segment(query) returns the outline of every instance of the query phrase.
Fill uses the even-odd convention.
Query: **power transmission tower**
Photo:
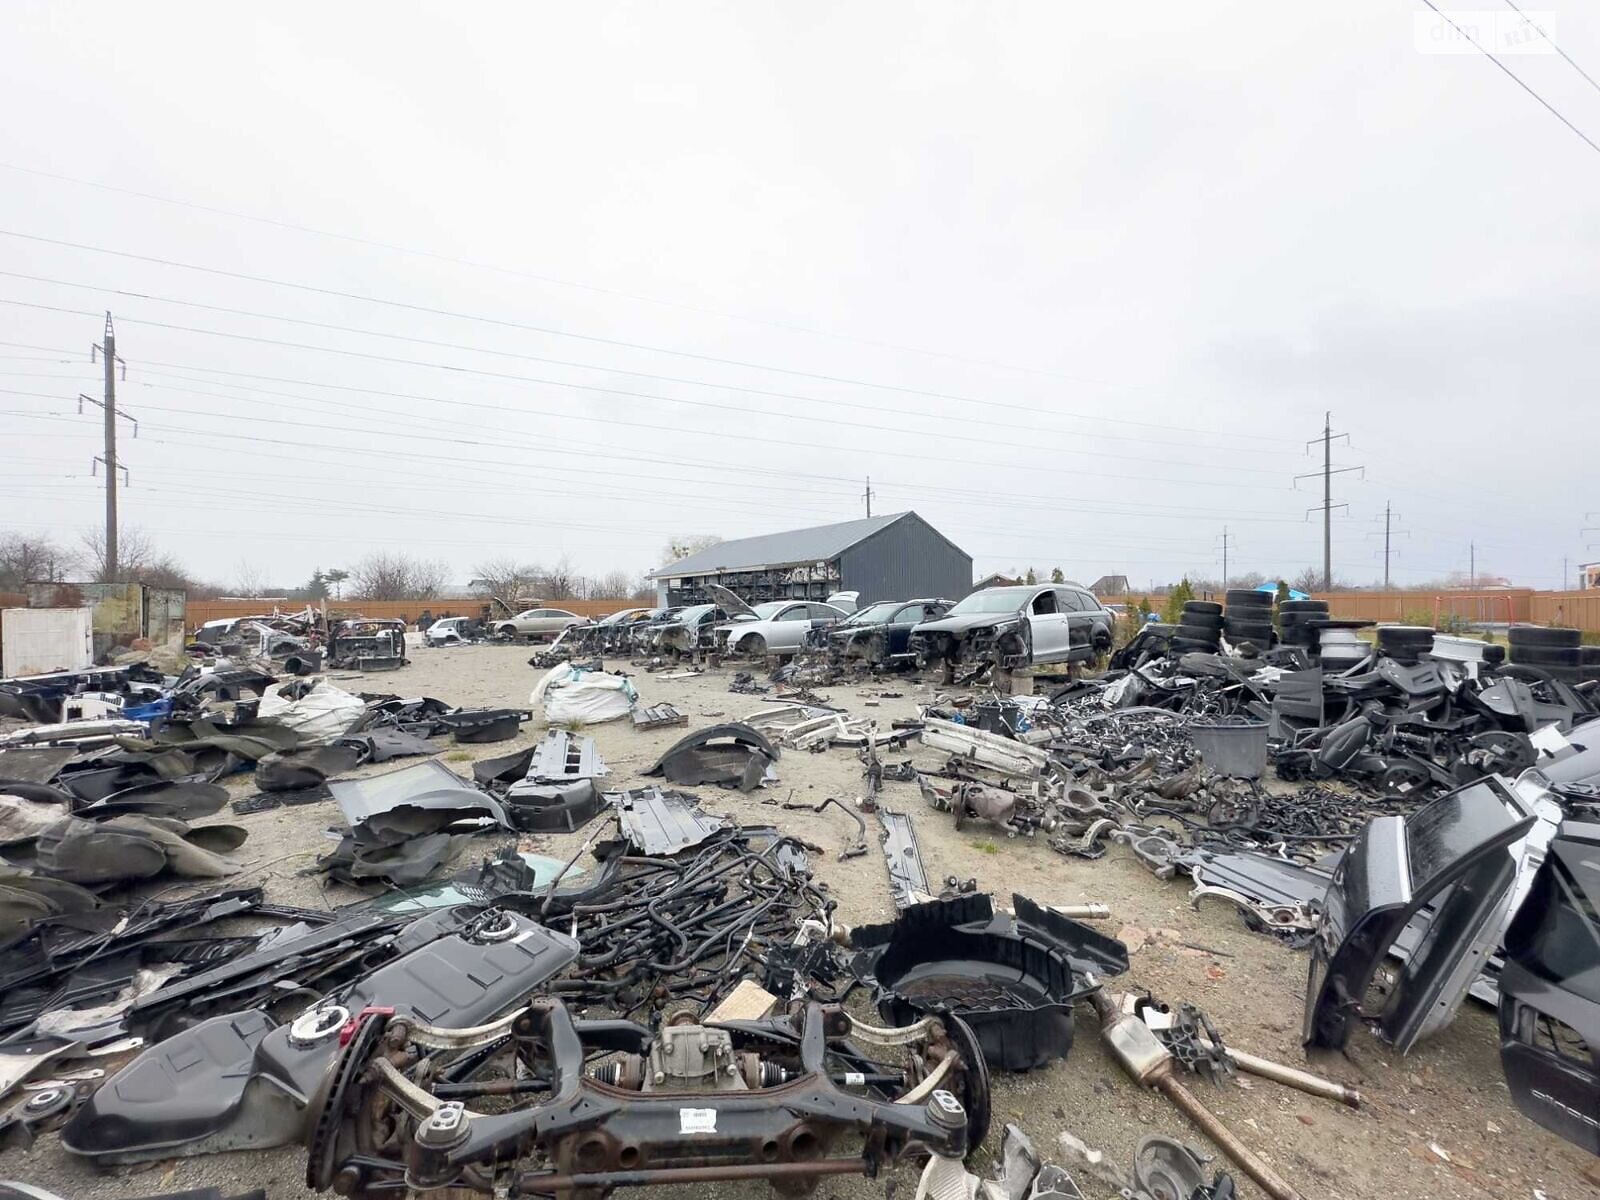
[[[1391,556],[1395,553],[1392,549],[1392,539],[1397,532],[1409,538],[1409,532],[1393,530],[1393,521],[1400,515],[1392,513],[1392,502],[1386,502],[1383,515],[1384,527],[1382,535],[1384,542],[1383,550],[1384,574],[1384,587],[1386,591],[1391,586]],[[1367,536],[1378,536],[1374,531]]]
[[[870,484],[870,475],[866,479],[866,486],[864,496],[866,507],[866,516],[871,519],[872,513],[872,499],[874,494]]]
[[[1309,507],[1306,514],[1320,510],[1324,517],[1324,591],[1332,591],[1331,548],[1331,515],[1334,508],[1345,508],[1348,512],[1348,504],[1342,503],[1335,505],[1331,498],[1331,480],[1333,475],[1358,470],[1364,472],[1364,466],[1333,468],[1331,462],[1331,444],[1338,438],[1344,438],[1348,444],[1348,434],[1334,434],[1331,429],[1331,411],[1325,414],[1325,426],[1322,436],[1306,441],[1307,448],[1320,441],[1324,448],[1324,463],[1321,471],[1296,476],[1295,481],[1321,474],[1324,482],[1324,500],[1322,505]]]
[[[132,422],[137,438],[137,421],[116,407],[115,386],[119,367],[125,381],[127,364],[116,353],[112,314],[107,310],[102,344],[91,343],[91,362],[98,356],[104,364],[104,400],[99,400],[79,393],[79,412],[85,402],[102,407],[104,426],[104,454],[93,459],[92,474],[96,463],[105,465],[105,539],[103,572],[107,582],[115,582],[118,569],[118,531],[117,472],[122,471],[126,483],[130,472],[119,462],[116,445],[116,421],[119,416]]]

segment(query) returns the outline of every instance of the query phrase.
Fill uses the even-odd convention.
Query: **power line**
[[[1581,67],[1559,46],[1548,35],[1540,26],[1529,17],[1511,0],[1505,0],[1506,4],[1515,12],[1549,44],[1553,50],[1578,72],[1596,91],[1600,93],[1600,84]]]
[[[339,347],[317,345],[138,318],[123,317],[124,323],[292,349],[303,350],[395,365],[421,368],[543,386],[555,387],[743,414],[750,410],[741,406],[629,391],[618,388],[520,375],[478,368],[430,362]],[[1214,464],[1186,460],[1169,460],[1091,450],[1050,447],[1054,453],[1075,454],[1157,465],[1208,468]],[[683,432],[680,428],[614,420],[586,414],[544,413],[545,416],[626,424],[662,432]],[[470,352],[502,353],[381,333],[337,326],[322,327],[352,333],[396,338]],[[937,436],[967,442],[979,442],[1015,449],[1015,440],[978,438],[964,432],[941,433],[930,429],[924,436]],[[84,311],[1,297],[0,303],[31,309],[81,316],[90,315]],[[835,421],[833,424],[879,432],[904,433],[904,426],[878,425],[861,422]],[[789,440],[718,431],[720,437],[793,445]],[[762,416],[809,421],[804,413],[776,413],[760,410]],[[1272,474],[1268,469],[1234,466],[1229,473],[1242,472]],[[1056,471],[1054,467],[988,463],[995,466]],[[290,318],[231,310],[237,314],[264,319],[295,320]],[[929,456],[878,449],[874,453],[920,458]],[[837,446],[803,443],[817,449],[836,450]],[[947,458],[940,461],[960,463],[961,459]]]
[[[901,352],[1049,378],[1117,392],[1140,391],[1052,371],[968,357],[945,351],[936,351],[763,318],[728,312],[530,272],[498,263],[483,262],[261,216],[56,173],[0,161],[0,168],[51,180],[271,226],[277,228],[496,273],[706,315]],[[781,372],[785,369],[763,365],[762,369]],[[1258,440],[1284,441],[1265,437]],[[1258,435],[1236,435],[1254,438]]]
[[[1421,1],[1438,15],[1487,58],[1597,153],[1600,153],[1600,146],[1478,42],[1472,38],[1431,0]]]
[[[1032,414],[1038,412],[1038,405],[1008,402],[779,367],[586,334],[445,309],[162,258],[0,228],[0,235],[36,242],[340,299],[367,303],[430,316],[441,316],[520,331],[581,340],[616,347],[675,356],[744,369],[759,370],[822,382],[889,391],[914,396],[1008,409]],[[744,387],[530,355],[465,347],[483,353],[498,353],[530,360],[671,382],[743,391],[753,394],[823,403],[844,403],[810,396]],[[129,296],[254,317],[264,315],[129,291],[87,285],[10,272],[0,272],[14,277],[109,292]],[[1109,423],[1218,436],[1217,431],[1104,416],[1094,411],[1061,414]],[[1227,436],[1279,443],[1286,439],[1229,432]],[[448,343],[405,338],[425,344],[452,346]],[[354,332],[370,332],[328,325],[319,327]],[[317,325],[311,321],[295,320],[299,324]],[[372,336],[399,336],[375,332]]]

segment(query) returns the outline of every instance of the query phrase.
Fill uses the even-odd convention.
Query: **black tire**
[[[1580,663],[1587,667],[1600,667],[1600,646],[1580,646]]]
[[[1513,646],[1510,657],[1514,664],[1542,667],[1556,667],[1577,668],[1583,665],[1582,660],[1577,647],[1566,649],[1557,649],[1541,647],[1536,648]]]
[[[1278,606],[1279,614],[1303,613],[1327,614],[1330,610],[1329,602],[1312,600],[1302,601],[1292,601],[1285,601]]]
[[[1496,644],[1486,645],[1484,652],[1484,661],[1492,665],[1502,664],[1506,658],[1506,647]]]
[[[1430,627],[1393,624],[1395,625],[1377,625],[1377,631],[1380,638],[1388,638],[1395,641],[1431,641],[1437,631]]]
[[[1184,624],[1177,627],[1176,638],[1180,640],[1199,643],[1213,648],[1217,646],[1219,639],[1218,631],[1201,626],[1195,626]]]
[[[1222,630],[1224,623],[1224,617],[1220,614],[1190,612],[1185,610],[1180,617],[1180,624],[1196,627]]]
[[[1215,654],[1219,648],[1216,642],[1202,641],[1178,637],[1174,637],[1169,643],[1169,650],[1175,653],[1193,652]]]
[[[1512,625],[1509,631],[1509,640],[1513,647],[1519,646],[1573,648],[1581,646],[1582,632],[1577,629],[1523,625]]]
[[[1271,607],[1275,599],[1274,594],[1250,589],[1230,589],[1225,592],[1225,601],[1230,608],[1237,607]]]
[[[1186,602],[1183,607],[1184,614],[1208,614],[1221,617],[1224,608],[1219,602],[1191,600]]]
[[[1229,618],[1226,623],[1225,630],[1231,639],[1241,636],[1250,637],[1269,637],[1273,631],[1273,627],[1270,621],[1254,621],[1237,618]]]

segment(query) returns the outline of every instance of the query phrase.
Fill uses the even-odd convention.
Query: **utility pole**
[[[1331,462],[1331,444],[1337,438],[1345,438],[1348,444],[1348,434],[1334,434],[1331,429],[1331,412],[1325,412],[1325,427],[1321,437],[1308,440],[1307,448],[1320,441],[1324,446],[1324,462],[1322,471],[1295,476],[1296,481],[1321,474],[1324,484],[1324,500],[1322,505],[1309,508],[1306,512],[1322,511],[1324,519],[1324,573],[1324,591],[1332,591],[1331,546],[1331,513],[1335,507],[1348,509],[1348,504],[1333,504],[1331,497],[1331,477],[1335,474],[1358,470],[1364,472],[1364,467],[1357,466],[1333,468]]]
[[[1222,588],[1225,593],[1227,589],[1229,573],[1228,569],[1230,540],[1229,530],[1225,526],[1221,534],[1222,570]]]
[[[1400,533],[1409,538],[1411,533],[1403,530],[1397,531],[1393,529],[1393,520],[1400,515],[1392,512],[1392,502],[1386,502],[1383,517],[1384,526],[1382,535],[1383,539],[1384,585],[1386,591],[1391,585],[1391,574],[1392,540],[1395,533]],[[1375,531],[1368,533],[1368,537],[1378,536]]]
[[[1563,556],[1562,563],[1562,591],[1568,590],[1568,560],[1567,556]]]
[[[869,519],[872,515],[872,505],[873,491],[870,484],[870,476],[866,476],[866,488],[864,493],[864,497],[866,505],[866,515]]]
[[[98,355],[104,365],[104,401],[79,394],[79,412],[85,402],[99,406],[103,409],[104,443],[103,454],[93,461],[105,465],[105,540],[103,572],[107,583],[117,579],[119,554],[118,530],[117,471],[122,470],[126,481],[129,471],[119,463],[116,444],[116,417],[121,416],[133,423],[135,438],[137,434],[137,422],[116,407],[115,387],[118,368],[126,378],[126,363],[116,355],[112,314],[106,311],[103,343],[91,345],[91,362]]]
[[[1475,542],[1469,544],[1469,588],[1476,588],[1477,584],[1477,580],[1475,564]]]

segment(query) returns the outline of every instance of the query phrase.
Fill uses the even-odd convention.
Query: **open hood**
[[[753,609],[734,593],[719,585],[707,585],[707,590],[729,617],[744,616],[755,616]]]
[[[834,592],[826,598],[825,602],[838,608],[847,613],[853,613],[858,609],[860,592],[856,590]]]

